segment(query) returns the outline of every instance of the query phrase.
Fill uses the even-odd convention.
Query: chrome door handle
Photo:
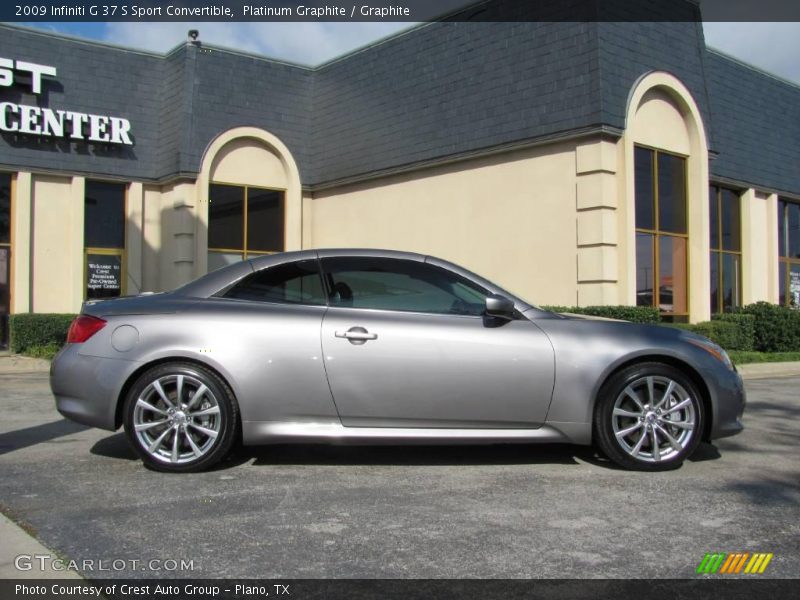
[[[352,343],[357,344],[362,344],[369,340],[373,340],[377,339],[378,335],[374,333],[369,333],[364,327],[352,327],[348,330],[343,332],[339,331],[335,331],[335,337],[347,339]]]

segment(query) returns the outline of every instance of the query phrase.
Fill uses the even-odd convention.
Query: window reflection
[[[280,252],[285,249],[285,191],[275,190],[247,186],[213,183],[209,187],[208,250],[208,270],[211,271],[221,267],[256,255]]]
[[[637,229],[636,248],[636,265],[637,305],[658,307],[664,320],[681,320],[688,315],[688,266],[686,176],[686,158],[657,150],[635,147],[635,220]]]
[[[729,312],[741,306],[741,202],[739,194],[733,190],[712,185],[709,189],[711,256],[711,293],[710,300],[712,313]]]

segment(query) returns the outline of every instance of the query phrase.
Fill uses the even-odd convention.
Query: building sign
[[[130,133],[131,125],[127,119],[103,115],[91,114],[68,110],[59,110],[10,102],[0,102],[0,131],[44,137],[65,138],[71,140],[123,145],[133,145]],[[56,77],[57,71],[55,67],[0,57],[0,87],[9,87],[17,85],[28,85],[34,95],[42,94],[43,77]]]
[[[95,254],[89,253],[87,257],[87,299],[93,299],[115,297],[121,295],[122,261],[122,255]]]

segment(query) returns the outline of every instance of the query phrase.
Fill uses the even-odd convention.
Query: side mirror
[[[486,315],[507,320],[512,320],[514,317],[515,306],[513,301],[501,295],[492,295],[487,297],[485,301],[486,309]]]

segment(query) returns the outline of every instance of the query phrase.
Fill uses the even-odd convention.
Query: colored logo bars
[[[762,574],[765,570],[773,557],[772,553],[741,553],[706,553],[703,559],[697,568],[695,573],[702,574]]]

